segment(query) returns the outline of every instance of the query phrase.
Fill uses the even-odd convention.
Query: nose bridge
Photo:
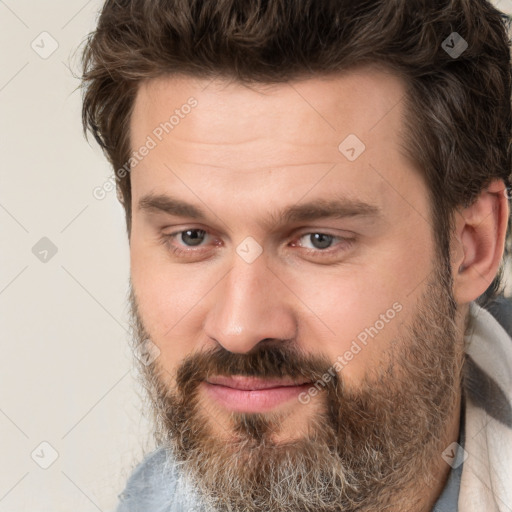
[[[231,352],[248,352],[262,340],[267,338],[288,339],[295,337],[295,320],[288,299],[286,288],[274,272],[267,267],[266,257],[261,256],[251,263],[236,255],[231,269],[216,289],[213,299],[214,303],[208,313],[208,317],[205,326],[206,334]]]

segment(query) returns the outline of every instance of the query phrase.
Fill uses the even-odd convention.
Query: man
[[[511,73],[506,27],[500,13],[484,0],[421,1],[268,0],[264,2],[111,0],[106,3],[84,53],[84,126],[90,128],[114,167],[119,197],[125,207],[131,258],[131,300],[135,346],[154,415],[157,449],[132,473],[117,511],[450,511],[512,511],[512,340],[482,304],[498,294],[509,214],[511,111]]]

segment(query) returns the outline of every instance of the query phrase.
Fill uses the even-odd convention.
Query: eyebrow
[[[346,198],[337,198],[329,200],[320,199],[287,207],[277,212],[270,212],[267,218],[260,223],[265,226],[273,226],[281,224],[290,224],[307,221],[330,218],[367,217],[375,217],[381,215],[381,209],[375,205]],[[149,194],[142,197],[138,204],[138,209],[150,213],[156,213],[160,212],[175,216],[191,218],[200,221],[207,221],[208,217],[202,209],[194,205],[168,195],[156,194]]]

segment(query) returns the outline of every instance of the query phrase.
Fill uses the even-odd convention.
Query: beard
[[[261,343],[248,353],[231,353],[219,345],[214,349],[191,354],[182,361],[172,375],[158,365],[158,358],[150,364],[138,364],[154,420],[154,433],[157,444],[166,448],[168,460],[172,460],[190,483],[208,511],[253,512],[257,511],[296,512],[423,510],[417,495],[439,477],[439,460],[446,445],[446,430],[453,416],[461,388],[464,348],[455,323],[456,305],[451,292],[451,281],[438,268],[415,307],[414,316],[401,326],[380,366],[368,370],[360,383],[346,383],[342,370],[325,383],[313,406],[296,404],[295,409],[304,407],[308,427],[297,438],[276,441],[275,434],[280,432],[285,417],[277,413],[224,413],[221,420],[229,427],[221,429],[220,412],[205,401],[199,385],[212,375],[244,375],[265,378],[290,378],[317,382],[333,367],[333,362],[322,356],[302,352],[294,345],[281,340],[274,344]],[[131,291],[130,297],[135,344],[139,345],[150,338],[138,311],[135,294]]]

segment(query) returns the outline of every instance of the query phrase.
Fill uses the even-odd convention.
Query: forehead
[[[364,67],[339,74],[277,84],[244,84],[223,79],[204,80],[186,76],[163,77],[143,82],[139,87],[131,120],[132,145],[136,145],[160,123],[169,119],[175,111],[179,111],[192,97],[199,102],[192,115],[181,118],[172,130],[175,137],[184,136],[183,126],[188,126],[196,138],[204,143],[232,145],[259,137],[263,139],[270,133],[280,131],[280,141],[293,143],[302,142],[306,139],[313,144],[332,145],[350,133],[354,133],[366,141],[371,142],[374,130],[377,136],[389,133],[389,128],[399,129],[401,116],[403,108],[401,104],[405,91],[402,79],[386,70],[374,67]],[[384,122],[386,130],[377,130],[378,126]]]
[[[247,199],[259,196],[269,204],[278,198],[283,202],[295,202],[313,188],[324,191],[333,189],[356,200],[363,199],[380,207],[387,201],[397,201],[397,195],[410,193],[406,188],[424,186],[417,173],[410,172],[414,166],[404,155],[402,134],[405,97],[405,84],[402,79],[386,70],[373,67],[365,67],[338,74],[285,83],[244,85],[238,82],[217,79],[207,80],[183,76],[162,77],[144,82],[139,88],[130,121],[131,147],[134,152],[150,142],[151,148],[144,157],[136,161],[131,174],[134,201],[149,193],[171,192],[179,188],[192,199],[191,189],[207,191],[211,197],[236,189],[241,204]]]

